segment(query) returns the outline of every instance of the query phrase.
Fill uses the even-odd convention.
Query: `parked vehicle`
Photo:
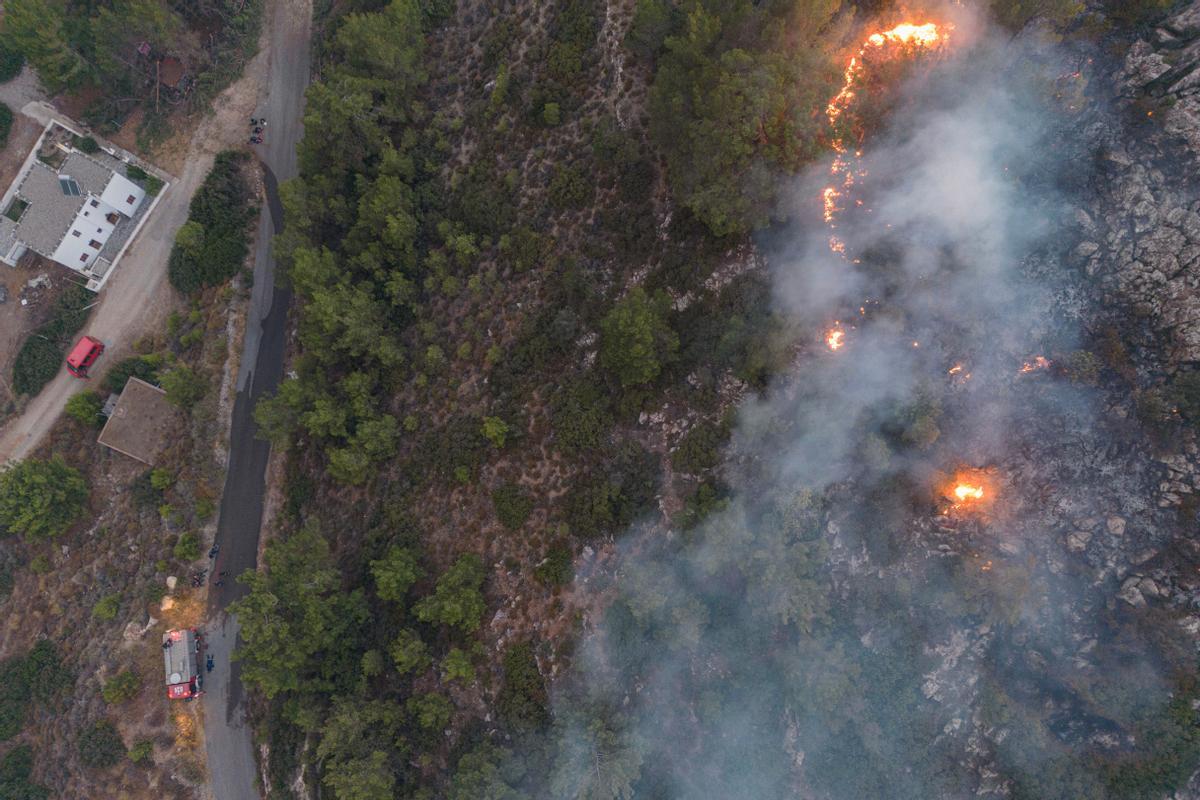
[[[168,630],[163,636],[164,663],[168,698],[189,700],[202,693],[203,680],[197,667],[197,662],[201,647],[201,636],[197,629]]]
[[[83,336],[67,356],[67,369],[74,376],[86,379],[90,368],[104,351],[105,345],[100,341],[90,336]]]

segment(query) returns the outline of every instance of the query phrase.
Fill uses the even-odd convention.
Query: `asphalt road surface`
[[[215,542],[219,548],[211,573],[214,579],[224,572],[223,585],[210,585],[208,643],[216,667],[209,675],[204,698],[206,747],[211,784],[215,800],[256,800],[260,797],[250,729],[246,723],[239,664],[231,659],[238,635],[237,618],[226,613],[227,606],[247,592],[235,577],[255,567],[262,516],[269,443],[257,438],[252,409],[261,397],[272,394],[281,380],[290,291],[275,284],[270,231],[281,231],[283,222],[277,182],[297,175],[296,146],[301,135],[304,94],[309,78],[309,42],[311,34],[311,0],[275,0],[270,6],[271,53],[266,99],[253,116],[267,118],[264,142],[255,149],[267,167],[267,202],[255,255],[254,282],[232,420],[229,461]]]

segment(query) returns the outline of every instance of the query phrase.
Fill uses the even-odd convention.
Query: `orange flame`
[[[1038,355],[1031,361],[1024,362],[1019,371],[1021,375],[1040,370],[1048,369],[1051,365],[1051,361],[1045,357]]]
[[[826,105],[826,116],[835,132],[831,145],[836,154],[831,168],[834,184],[827,187],[822,192],[824,222],[833,227],[839,209],[838,200],[842,194],[835,187],[838,183],[846,190],[853,185],[856,177],[865,177],[866,171],[854,165],[861,156],[860,150],[850,153],[842,136],[836,134],[837,122],[857,97],[854,88],[864,70],[864,60],[868,53],[894,43],[920,49],[933,49],[944,44],[954,27],[950,25],[941,26],[932,22],[917,24],[905,22],[887,30],[870,34],[858,50],[850,59],[843,73],[843,82],[839,91]],[[836,237],[831,237],[830,246],[833,251],[844,255],[844,243]]]
[[[954,490],[954,494],[958,501],[963,502],[970,500],[982,500],[985,494],[984,487],[965,483],[962,483],[955,486]]]
[[[825,342],[831,351],[836,351],[845,345],[844,341],[845,331],[839,328],[833,328],[826,332]]]

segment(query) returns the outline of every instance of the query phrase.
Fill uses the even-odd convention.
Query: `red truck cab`
[[[73,375],[80,378],[88,378],[88,369],[104,351],[105,347],[101,341],[90,336],[83,336],[67,356],[67,369]]]

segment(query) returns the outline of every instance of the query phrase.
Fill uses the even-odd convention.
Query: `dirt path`
[[[175,163],[162,164],[169,169],[180,164],[182,168],[117,266],[117,271],[100,294],[99,302],[83,332],[102,340],[108,348],[99,366],[101,370],[127,354],[130,346],[141,334],[159,325],[172,303],[173,291],[166,279],[166,265],[176,230],[186,221],[190,199],[209,171],[217,151],[245,144],[246,122],[258,103],[270,57],[269,46],[265,47],[248,65],[243,77],[219,96],[213,104],[214,113],[200,121],[186,139],[186,156]],[[76,379],[64,370],[0,430],[0,464],[24,458],[31,453],[56,420],[69,397],[89,387],[89,382]],[[14,103],[27,98],[28,106],[15,106],[25,113],[37,113],[40,93],[27,73],[0,88],[0,101]]]

